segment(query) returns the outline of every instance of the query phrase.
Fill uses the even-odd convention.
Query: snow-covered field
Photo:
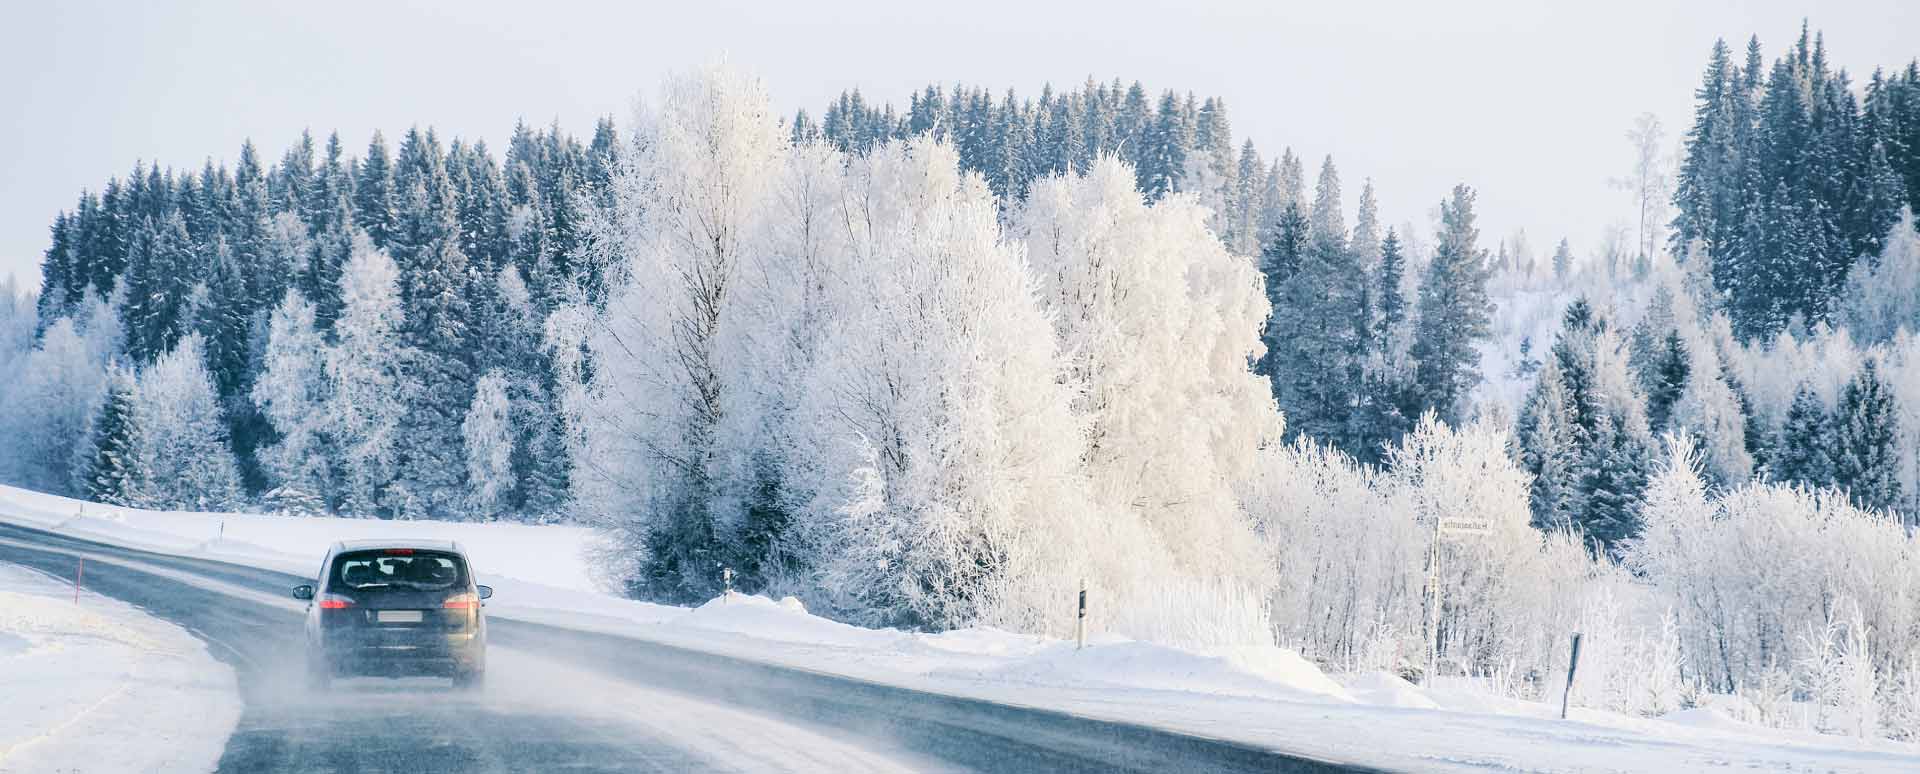
[[[594,536],[583,528],[143,512],[110,508],[0,486],[0,520],[151,551],[220,559],[306,575],[331,540],[372,537],[423,537],[459,539],[472,552],[478,576],[498,591],[488,610],[494,616],[623,634],[701,650],[925,690],[1154,725],[1344,760],[1418,770],[1504,768],[1533,771],[1700,771],[1736,768],[1778,771],[1920,771],[1920,746],[1779,731],[1743,724],[1711,706],[1651,719],[1575,708],[1571,721],[1560,721],[1555,706],[1498,697],[1469,682],[1443,683],[1430,690],[1382,673],[1327,675],[1289,649],[1252,647],[1197,652],[1095,634],[1084,651],[1070,642],[981,628],[930,634],[857,628],[810,615],[796,602],[735,595],[689,609],[628,601],[595,590],[584,555]]]
[[[0,772],[17,773],[104,771],[150,772],[211,770],[238,720],[241,706],[232,670],[209,655],[204,644],[185,631],[118,601],[83,592],[76,603],[71,586],[31,570],[0,562]]]

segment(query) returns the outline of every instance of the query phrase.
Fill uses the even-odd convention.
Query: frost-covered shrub
[[[1516,694],[1537,698],[1565,671],[1565,639],[1578,623],[1575,614],[1595,590],[1619,578],[1568,536],[1543,536],[1528,525],[1527,477],[1516,468],[1506,450],[1507,434],[1484,423],[1456,431],[1429,418],[1389,454],[1389,468],[1379,472],[1360,467],[1341,454],[1306,444],[1266,449],[1247,499],[1278,571],[1270,609],[1277,640],[1336,670],[1423,670],[1427,662],[1429,574],[1438,519],[1450,526],[1439,547],[1439,667],[1442,673],[1494,678]]]
[[[1784,674],[1790,675],[1794,698],[1814,704],[1810,725],[1846,733],[1872,735],[1880,705],[1874,700],[1898,683],[1899,670],[1920,652],[1920,546],[1920,538],[1886,514],[1861,511],[1836,492],[1812,492],[1770,484],[1749,484],[1710,498],[1700,478],[1698,459],[1689,439],[1673,439],[1669,462],[1654,477],[1648,490],[1645,533],[1627,549],[1625,560],[1674,607],[1685,673],[1718,691],[1747,693],[1771,724],[1798,725],[1781,694]]]

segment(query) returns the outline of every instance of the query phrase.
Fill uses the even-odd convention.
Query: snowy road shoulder
[[[184,630],[118,601],[83,592],[76,605],[71,586],[26,568],[0,562],[0,696],[0,774],[32,772],[212,771],[240,715],[241,703],[232,669],[210,656],[203,643]]]

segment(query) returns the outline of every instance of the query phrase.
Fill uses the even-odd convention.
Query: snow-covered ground
[[[83,592],[76,603],[70,585],[21,567],[0,563],[0,772],[165,771],[211,771],[239,717],[241,705],[232,669],[208,655],[205,645],[185,631],[120,602]]]
[[[796,602],[735,595],[690,609],[628,601],[595,591],[584,556],[593,539],[590,531],[571,527],[373,521],[128,511],[0,487],[0,520],[126,546],[309,574],[331,540],[372,537],[456,538],[471,550],[479,577],[497,588],[490,615],[639,637],[691,648],[913,688],[1146,724],[1344,760],[1418,770],[1503,768],[1532,771],[1706,771],[1730,767],[1777,771],[1920,771],[1920,746],[1787,732],[1743,724],[1714,708],[1692,709],[1654,720],[1575,708],[1569,721],[1558,720],[1556,706],[1497,697],[1470,683],[1444,683],[1430,690],[1382,673],[1329,676],[1290,650],[1268,647],[1199,652],[1098,635],[1082,651],[1065,641],[984,629],[925,634],[854,627],[810,615]]]

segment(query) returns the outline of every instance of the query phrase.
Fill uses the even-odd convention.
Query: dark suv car
[[[486,630],[482,601],[491,597],[492,588],[475,583],[466,555],[457,543],[446,541],[349,541],[334,544],[327,553],[316,585],[300,585],[292,591],[296,598],[309,601],[306,619],[308,683],[315,690],[325,690],[335,676],[447,676],[459,687],[477,689],[484,679]]]

